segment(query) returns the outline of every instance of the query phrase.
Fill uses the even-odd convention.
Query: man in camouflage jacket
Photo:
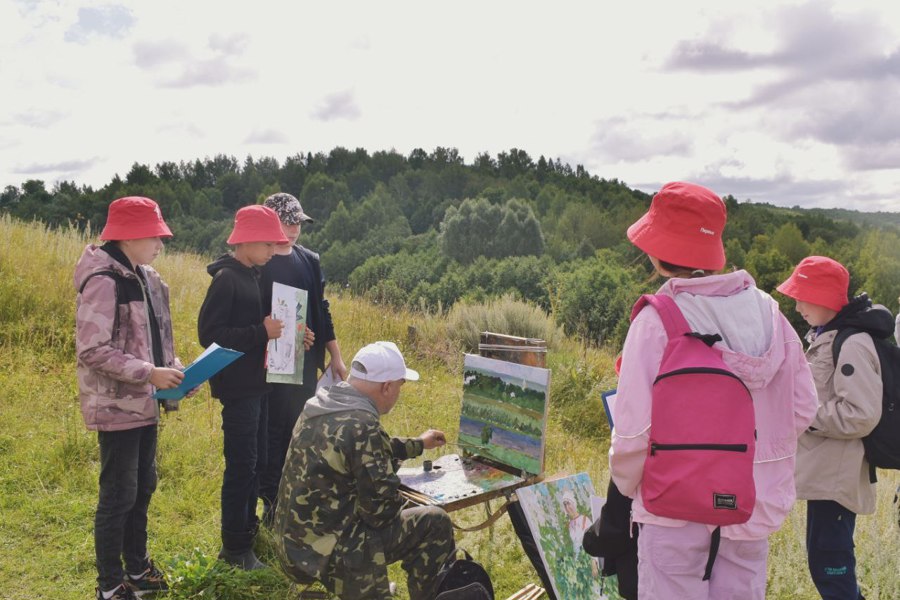
[[[396,403],[404,380],[418,380],[418,373],[406,368],[401,353],[392,342],[377,342],[364,347],[352,360],[349,380],[321,390],[307,402],[294,429],[285,464],[274,521],[279,557],[286,572],[296,580],[314,578],[322,582],[331,592],[344,599],[378,599],[390,597],[387,564],[400,560],[407,574],[410,599],[417,600],[433,597],[436,573],[455,549],[450,519],[444,510],[434,506],[404,508],[405,502],[398,492],[399,480],[395,472],[400,460],[420,456],[424,450],[444,445],[444,433],[428,429],[418,438],[390,438],[380,424],[380,415],[387,414]]]

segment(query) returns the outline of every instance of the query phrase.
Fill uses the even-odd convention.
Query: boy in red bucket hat
[[[653,198],[649,211],[627,230],[628,239],[647,254],[656,272],[668,279],[656,293],[673,301],[692,332],[710,335],[709,341],[731,373],[743,381],[752,398],[757,434],[752,472],[756,495],[752,513],[746,522],[721,526],[717,554],[711,537],[712,525],[661,516],[649,511],[642,496],[644,471],[648,459],[654,386],[669,339],[664,323],[657,310],[644,308],[634,316],[624,344],[610,451],[611,478],[622,493],[632,499],[632,519],[642,525],[638,541],[638,595],[639,599],[704,598],[735,598],[763,600],[766,588],[768,536],[779,529],[794,501],[794,458],[797,438],[815,414],[815,390],[800,340],[772,297],[757,288],[746,270],[718,274],[727,262],[721,237],[726,224],[726,206],[710,189],[692,183],[675,182],[664,185]],[[714,557],[711,570],[706,565]]]
[[[812,328],[807,337],[810,344],[805,354],[814,374],[818,398],[818,409],[810,428],[800,437],[796,473],[797,497],[807,500],[807,542],[808,563],[813,582],[823,598],[862,598],[856,576],[853,538],[856,514],[873,514],[876,503],[876,487],[865,456],[862,438],[873,430],[881,418],[883,385],[878,354],[872,337],[886,338],[891,335],[894,324],[892,315],[886,308],[873,305],[865,293],[848,301],[849,273],[839,262],[824,256],[810,256],[801,261],[787,280],[777,287],[778,291],[796,300],[796,309]],[[846,337],[841,345],[836,366],[833,346],[840,330],[849,328],[859,330]]]
[[[168,288],[150,265],[163,249],[163,239],[172,236],[155,201],[142,197],[124,197],[111,202],[101,238],[103,246],[87,245],[75,268],[77,372],[82,413],[88,429],[97,431],[100,451],[99,499],[95,515],[95,548],[98,573],[96,599],[133,599],[135,591],[166,591],[166,579],[147,554],[147,513],[157,478],[155,461],[160,405],[154,397],[155,390],[174,388],[183,380],[182,365],[175,355]]]
[[[221,524],[222,548],[219,557],[230,564],[246,570],[265,568],[253,552],[253,541],[258,528],[256,512],[259,474],[266,462],[267,384],[265,380],[265,352],[268,340],[280,338],[283,322],[270,318],[260,287],[260,267],[272,259],[276,246],[290,243],[282,231],[278,216],[269,207],[255,205],[242,208],[236,212],[233,230],[227,241],[234,251],[222,256],[208,266],[207,270],[213,278],[200,310],[198,322],[199,341],[205,348],[213,343],[243,352],[243,356],[210,379],[211,393],[222,403],[225,469],[221,493]]]

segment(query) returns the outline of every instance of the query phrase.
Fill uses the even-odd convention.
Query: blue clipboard
[[[617,392],[617,389],[613,389],[601,393],[601,397],[603,405],[609,425],[610,431],[612,431],[614,427],[612,412],[612,405],[614,405]]]
[[[178,387],[164,390],[158,390],[154,396],[158,400],[180,400],[190,391],[203,383],[241,356],[242,352],[218,346],[218,344],[213,343],[192,363],[184,371],[184,379]]]

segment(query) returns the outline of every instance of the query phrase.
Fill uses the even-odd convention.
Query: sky
[[[34,179],[100,187],[138,163],[150,166],[217,155],[285,158],[342,147],[369,151],[455,148],[469,165],[478,154],[523,149],[536,161],[541,154],[650,193],[669,180],[702,183],[722,195],[783,206],[832,207],[900,212],[900,3],[877,0],[730,3],[720,0],[467,1],[213,2],[208,0],[121,2],[73,0],[0,0],[0,188]]]

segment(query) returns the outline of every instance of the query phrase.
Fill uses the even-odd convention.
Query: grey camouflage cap
[[[281,192],[268,196],[263,204],[267,207],[275,211],[281,222],[288,225],[292,225],[304,222],[312,222],[315,220],[304,212],[297,198],[290,194]]]

